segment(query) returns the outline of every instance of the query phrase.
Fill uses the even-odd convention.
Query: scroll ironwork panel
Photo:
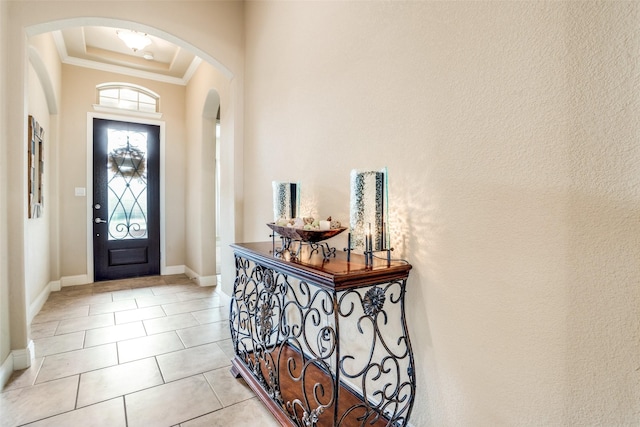
[[[287,415],[292,425],[300,426],[406,426],[415,398],[414,362],[404,312],[406,278],[341,289],[322,286],[292,274],[287,274],[236,253],[236,276],[230,314],[230,324],[236,359],[245,365],[267,394]]]

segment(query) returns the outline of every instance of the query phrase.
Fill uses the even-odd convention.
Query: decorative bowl
[[[279,226],[274,223],[266,223],[270,228],[281,236],[295,240],[299,240],[301,241],[315,243],[326,240],[339,234],[348,228],[344,227],[326,230],[306,230],[298,228],[282,226]]]

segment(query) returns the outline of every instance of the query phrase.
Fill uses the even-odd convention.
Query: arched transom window
[[[105,107],[122,109],[132,111],[136,111],[148,113],[155,113],[159,112],[159,95],[141,86],[130,84],[113,82],[99,85],[96,87],[97,91],[98,105]]]

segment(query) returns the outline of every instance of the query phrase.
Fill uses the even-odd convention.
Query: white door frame
[[[94,112],[87,112],[87,175],[86,184],[87,251],[87,278],[91,284],[94,280],[94,262],[93,239],[93,118],[121,121],[160,126],[160,189],[160,274],[165,276],[166,272],[165,239],[165,148],[165,122],[153,119],[142,118],[134,113],[130,115],[125,112],[121,114],[114,114]]]

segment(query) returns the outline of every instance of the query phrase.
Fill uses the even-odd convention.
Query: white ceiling
[[[54,39],[62,62],[68,64],[118,73],[176,84],[186,85],[200,63],[201,59],[185,49],[160,38],[148,35],[152,43],[144,49],[136,52],[128,48],[116,34],[117,28],[107,27],[86,26],[65,29],[53,32]],[[147,60],[142,56],[146,53],[153,55],[153,60]]]

